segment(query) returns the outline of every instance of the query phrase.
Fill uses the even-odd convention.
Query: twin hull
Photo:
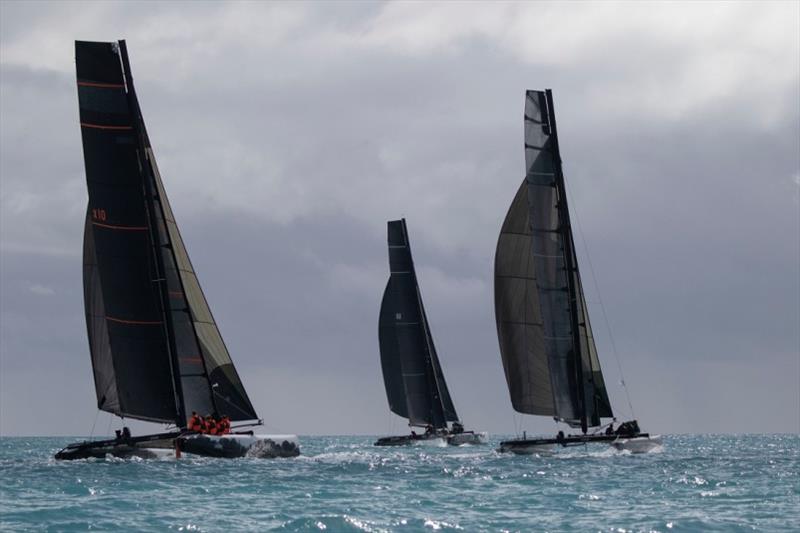
[[[560,439],[547,438],[537,439],[515,439],[501,442],[498,452],[508,452],[520,455],[544,454],[551,453],[559,447],[566,447],[579,446],[594,443],[605,443],[620,451],[628,451],[632,453],[646,453],[654,450],[662,446],[662,439],[660,435],[639,434],[635,436],[629,437],[598,435],[567,437]]]
[[[295,435],[267,435],[233,434],[218,436],[199,434],[187,435],[157,435],[133,438],[126,442],[112,440],[78,443],[66,447],[54,455],[56,459],[65,460],[114,457],[121,458],[130,458],[135,457],[149,459],[175,456],[178,448],[183,453],[211,457],[231,458],[244,457],[270,458],[285,457],[294,457],[300,455],[299,441]]]
[[[486,444],[487,432],[476,432],[470,431],[459,433],[451,433],[444,435],[409,435],[385,437],[380,438],[373,444],[376,446],[401,446],[415,444],[442,445],[450,445],[457,446],[470,444],[471,445]]]

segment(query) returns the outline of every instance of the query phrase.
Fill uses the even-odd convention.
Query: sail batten
[[[612,416],[597,357],[579,274],[570,224],[551,98],[549,92],[527,91],[524,112],[526,173],[506,216],[499,238],[495,258],[495,308],[500,349],[513,407],[523,413],[551,416],[583,426],[597,426],[601,416]]]
[[[387,226],[390,267],[390,275],[383,297],[379,318],[379,342],[384,382],[391,411],[398,415],[409,419],[410,424],[443,428],[450,422],[458,419],[438,358],[420,293],[412,258],[405,220],[389,221]]]

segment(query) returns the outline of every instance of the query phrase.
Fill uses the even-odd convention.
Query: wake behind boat
[[[502,442],[499,450],[519,453],[535,453],[560,446],[584,445],[593,442],[608,443],[619,449],[645,451],[660,444],[660,437],[640,432],[637,420],[623,423],[616,431],[609,424],[604,432],[589,433],[589,428],[602,428],[601,418],[614,418],[600,366],[577,262],[561,160],[551,90],[527,91],[524,117],[525,135],[526,175],[508,211],[499,236],[495,259],[495,311],[500,350],[513,407],[516,411],[527,414],[549,416],[574,428],[581,428],[581,435],[565,435],[561,431],[556,438],[516,439]]]
[[[121,457],[158,455],[160,449],[216,457],[241,457],[256,451],[266,457],[288,457],[300,454],[296,436],[259,435],[252,432],[208,430],[208,434],[187,429],[187,413],[196,412],[218,420],[241,422],[239,428],[261,425],[214,320],[183,243],[161,179],[136,96],[125,42],[76,42],[76,63],[81,129],[89,199],[84,230],[84,303],[98,408],[118,416],[176,426],[176,431],[135,437],[126,432],[115,439],[76,443],[55,454],[57,459],[115,456]]]
[[[466,431],[457,414],[440,365],[422,301],[412,258],[405,219],[388,222],[388,248],[391,273],[384,293],[379,316],[379,344],[384,381],[390,410],[394,413],[409,420],[409,426],[425,428],[421,435],[413,431],[410,435],[385,437],[375,442],[375,446],[393,446],[440,440],[452,445],[485,443],[486,433]]]

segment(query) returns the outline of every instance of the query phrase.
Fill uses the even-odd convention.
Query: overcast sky
[[[524,90],[553,88],[572,211],[582,226],[576,240],[605,379],[620,418],[629,416],[610,339],[599,304],[601,297],[641,427],[654,432],[800,432],[800,3],[339,3],[2,3],[0,10],[0,432],[4,435],[88,434],[97,414],[83,312],[81,253],[86,194],[78,114],[73,40],[127,40],[141,105],[165,184],[199,279],[254,405],[270,430],[309,434],[404,432],[402,419],[390,416],[381,377],[377,337],[378,308],[388,273],[385,221],[405,216],[432,332],[456,407],[468,427],[498,433],[556,431],[552,419],[513,415],[501,366],[493,310],[493,256],[502,219],[524,175],[523,116]],[[95,433],[105,432],[112,417],[102,412]],[[590,278],[589,258],[600,290]]]

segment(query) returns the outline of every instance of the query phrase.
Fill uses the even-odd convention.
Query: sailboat
[[[646,451],[661,444],[660,437],[641,432],[636,419],[623,423],[615,430],[612,422],[602,429],[601,419],[614,417],[600,366],[577,262],[561,160],[551,90],[526,92],[524,121],[525,133],[526,176],[519,188],[506,215],[498,240],[495,258],[495,313],[501,355],[513,408],[520,413],[553,417],[556,421],[581,430],[580,434],[566,435],[560,430],[556,438],[521,438],[501,442],[500,450],[523,454],[545,451],[558,446],[582,445],[591,442],[606,442],[620,449]]]
[[[390,411],[409,420],[409,426],[424,428],[419,435],[413,430],[410,435],[384,437],[375,442],[376,446],[404,445],[425,441],[433,441],[456,445],[485,443],[486,433],[466,431],[457,414],[440,365],[423,304],[413,262],[405,219],[388,221],[388,253],[391,273],[384,292],[379,317],[379,346],[384,380]]]
[[[114,42],[76,42],[76,66],[83,150],[89,198],[84,228],[83,269],[85,311],[98,408],[123,418],[174,425],[174,430],[151,435],[131,436],[127,429],[115,439],[74,443],[56,453],[57,460],[115,456],[153,457],[174,451],[214,457],[286,457],[299,455],[298,439],[293,435],[261,435],[245,429],[262,425],[223,341],[188,256],[163,185],[136,96],[125,40]],[[229,434],[213,435],[187,429],[189,412],[224,417],[239,423]]]

